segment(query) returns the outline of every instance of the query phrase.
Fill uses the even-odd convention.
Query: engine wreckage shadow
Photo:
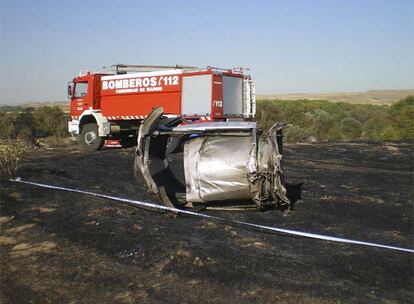
[[[288,199],[289,199],[291,203],[291,208],[289,209],[293,210],[296,203],[302,199],[302,192],[303,182],[302,182],[295,184],[287,183],[286,182],[285,187],[287,191],[286,195]]]

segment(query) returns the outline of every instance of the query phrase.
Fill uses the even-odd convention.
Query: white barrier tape
[[[74,189],[26,181],[16,178],[18,179],[10,179],[10,181],[15,182],[32,185],[44,188],[84,194],[108,199],[128,203],[133,205],[172,212],[176,213],[185,214],[193,216],[221,222],[231,223],[248,227],[258,228],[269,231],[276,232],[310,238],[328,241],[345,243],[361,245],[373,247],[382,248],[406,252],[414,253],[414,249],[410,249],[362,241],[348,239],[311,233],[303,232],[280,228],[262,225],[240,221],[222,218],[186,210],[178,209],[155,204],[128,199],[124,198],[120,198],[112,196]]]

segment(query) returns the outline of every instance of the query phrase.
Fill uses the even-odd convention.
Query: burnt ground
[[[1,198],[1,303],[277,303],[412,303],[414,298],[413,272],[414,254],[260,232],[187,217],[174,218],[165,214],[147,211],[112,201],[89,196],[43,189],[2,180],[0,188]],[[414,145],[353,143],[340,144],[288,145],[285,150],[285,169],[291,197],[303,197],[297,201],[293,213],[286,217],[279,211],[209,211],[205,213],[243,221],[413,248],[413,203]],[[149,200],[142,185],[136,183],[132,173],[133,149],[105,150],[93,153],[80,152],[75,147],[57,150],[44,150],[33,152],[22,165],[18,175],[27,180],[64,186],[141,200]]]

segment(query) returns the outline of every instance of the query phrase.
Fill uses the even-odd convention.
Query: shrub
[[[362,124],[357,120],[353,118],[350,117],[342,119],[340,127],[341,129],[342,133],[346,139],[358,139],[361,137],[362,131]]]
[[[314,129],[316,130],[316,134],[318,138],[322,140],[333,141],[338,141],[342,139],[342,134],[338,124],[335,118],[325,111],[324,110],[320,110],[317,114],[317,119],[314,125]]]
[[[22,141],[18,140],[6,140],[0,142],[0,175],[6,177],[14,177],[16,173],[18,166],[19,162],[26,152],[28,147]]]
[[[363,132],[362,137],[365,139],[379,141],[384,139],[382,135],[381,135],[384,129],[385,129],[393,123],[389,116],[385,113],[381,113],[381,114],[371,117],[363,126]]]
[[[402,139],[414,139],[414,105],[411,105],[401,110],[399,114],[398,121],[399,126]]]
[[[410,96],[392,105],[389,111],[393,120],[400,138],[403,139],[414,139],[414,96]]]
[[[393,125],[387,125],[379,134],[379,139],[383,141],[396,141],[401,139],[401,135],[399,132],[398,128],[397,128]]]
[[[257,110],[256,120],[263,130],[266,132],[270,129],[275,122],[279,121],[283,121],[283,117],[282,119],[280,111],[277,107],[274,106],[272,102],[269,102],[265,101],[260,103],[260,107]]]
[[[64,113],[59,107],[55,106],[50,107],[48,106],[44,106],[38,108],[33,114],[34,125],[36,130],[43,131],[48,135],[62,136],[67,134],[67,120]]]
[[[6,139],[15,138],[17,135],[17,131],[15,127],[16,115],[11,114],[7,113],[0,113],[0,139]]]
[[[290,143],[305,142],[309,136],[307,130],[297,125],[293,125],[286,128],[285,134],[285,138],[286,142]]]

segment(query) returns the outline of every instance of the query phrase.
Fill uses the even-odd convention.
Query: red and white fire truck
[[[208,121],[249,120],[255,116],[255,87],[250,75],[245,74],[242,68],[222,69],[212,67],[200,68],[177,66],[158,66],[124,65],[119,64],[112,66],[104,72],[82,72],[68,84],[68,96],[70,100],[70,110],[71,120],[68,124],[68,128],[71,135],[80,140],[83,147],[88,150],[95,150],[104,146],[119,146],[136,136],[141,121],[155,108],[161,106],[168,117],[181,117],[190,123],[204,122]]]

